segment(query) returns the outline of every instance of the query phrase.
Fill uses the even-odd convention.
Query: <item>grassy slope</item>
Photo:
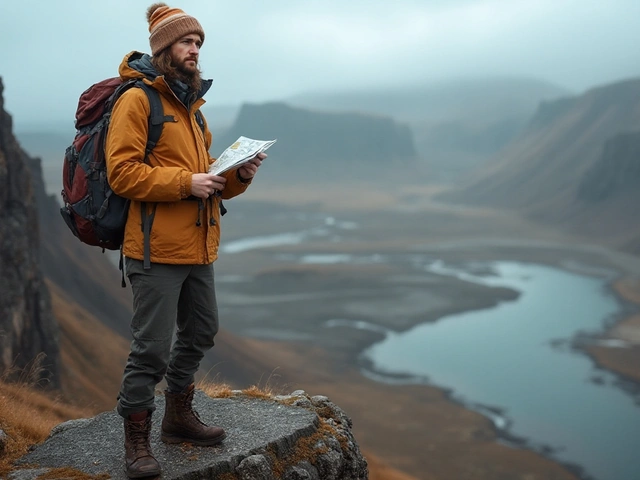
[[[5,478],[6,473],[11,470],[11,462],[18,458],[26,453],[30,445],[42,442],[48,435],[52,427],[64,421],[75,418],[81,418],[90,415],[90,411],[72,406],[63,402],[52,393],[47,393],[36,390],[30,383],[16,384],[6,384],[0,380],[0,428],[8,435],[8,441],[3,453],[0,457],[0,478]]]
[[[128,353],[128,342],[105,326],[90,313],[69,298],[59,287],[48,281],[47,285],[51,293],[53,310],[60,327],[60,348],[62,364],[62,389],[67,399],[74,404],[85,406],[96,412],[114,408],[121,377]]]

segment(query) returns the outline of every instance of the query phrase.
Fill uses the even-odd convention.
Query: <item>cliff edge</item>
[[[156,395],[157,410],[153,418],[151,443],[154,454],[163,467],[162,478],[168,480],[207,478],[225,480],[339,480],[366,480],[368,476],[367,464],[351,432],[352,423],[345,413],[325,396],[309,397],[304,391],[296,391],[289,395],[270,398],[257,398],[236,391],[228,398],[211,398],[199,389],[194,398],[194,407],[204,422],[223,427],[227,433],[227,439],[217,447],[199,447],[187,443],[175,445],[164,444],[160,440],[160,425],[164,408],[164,396]],[[47,440],[17,462],[19,469],[9,475],[9,480],[34,480],[44,475],[47,479],[77,477],[84,472],[84,478],[110,478],[116,480],[125,480],[122,418],[113,410],[89,419],[73,420],[56,426]]]

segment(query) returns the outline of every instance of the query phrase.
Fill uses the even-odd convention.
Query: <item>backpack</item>
[[[93,85],[81,94],[76,113],[76,134],[72,144],[66,149],[63,165],[63,182],[61,215],[71,231],[81,242],[110,250],[119,250],[122,244],[129,205],[129,200],[115,194],[108,184],[104,148],[112,110],[117,100],[124,92],[133,87],[142,88],[148,96],[151,111],[145,160],[160,138],[164,121],[163,110],[158,92],[137,79],[123,81],[119,77],[107,79]]]
[[[148,138],[145,149],[145,162],[159,140],[162,132],[164,122],[174,120],[171,116],[165,117],[159,93],[139,79],[123,81],[118,77],[106,79],[91,86],[80,95],[76,115],[76,134],[72,144],[66,149],[63,165],[63,189],[61,193],[63,202],[60,212],[66,224],[73,234],[83,243],[100,247],[104,250],[120,250],[120,270],[123,270],[122,245],[130,201],[114,193],[108,183],[104,150],[107,133],[113,107],[122,94],[131,88],[141,88],[147,95],[150,107]],[[150,232],[156,204],[149,215],[146,205],[143,201],[142,208],[142,223],[144,235],[144,260],[145,268],[150,268]],[[205,127],[201,113],[197,110],[196,115],[197,122],[204,133]],[[123,271],[122,287],[125,286]]]

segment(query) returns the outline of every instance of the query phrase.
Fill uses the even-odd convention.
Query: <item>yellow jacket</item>
[[[144,79],[145,83],[156,89],[160,94],[165,116],[172,116],[174,121],[164,123],[161,137],[145,163],[144,158],[148,132],[149,104],[146,94],[139,88],[131,88],[123,94],[114,107],[105,146],[108,180],[115,194],[131,199],[122,250],[126,257],[142,260],[144,251],[141,215],[141,202],[147,202],[148,212],[157,205],[150,236],[150,262],[170,264],[207,264],[216,261],[220,238],[220,218],[219,197],[212,197],[204,203],[204,211],[199,211],[199,201],[184,200],[191,196],[191,178],[193,173],[206,173],[211,163],[215,161],[208,152],[213,138],[205,122],[205,135],[197,122],[195,113],[205,102],[199,97],[188,110],[169,87],[163,76],[157,76],[154,80]],[[226,172],[227,183],[222,193],[222,199],[231,198],[245,191],[249,183],[241,183],[234,171]],[[135,51],[124,58],[119,70],[122,79],[144,78],[145,74],[130,66],[133,59],[139,61],[143,56]]]

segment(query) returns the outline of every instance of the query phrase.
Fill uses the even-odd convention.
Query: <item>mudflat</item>
[[[287,392],[300,387],[310,393],[327,395],[352,417],[357,440],[385,462],[420,479],[475,478],[569,479],[582,477],[579,467],[557,464],[542,451],[534,451],[511,441],[487,418],[454,402],[446,391],[433,386],[409,384],[400,378],[394,384],[377,382],[362,375],[360,352],[383,337],[383,330],[404,331],[420,323],[436,321],[449,314],[490,307],[519,295],[511,289],[484,286],[415,269],[415,259],[427,259],[454,264],[508,260],[544,264],[584,273],[615,272],[617,280],[609,286],[628,306],[628,314],[617,319],[599,339],[623,342],[588,344],[577,347],[605,368],[617,373],[626,387],[637,388],[640,376],[640,323],[634,305],[640,304],[640,259],[518,218],[509,212],[441,204],[433,200],[434,188],[407,187],[390,192],[368,184],[317,188],[311,184],[268,188],[255,185],[247,199],[229,202],[230,216],[224,219],[222,250],[216,265],[217,288],[223,328],[250,339],[254,349],[273,366],[261,379],[262,385]],[[366,329],[345,325],[342,320],[365,322]]]

